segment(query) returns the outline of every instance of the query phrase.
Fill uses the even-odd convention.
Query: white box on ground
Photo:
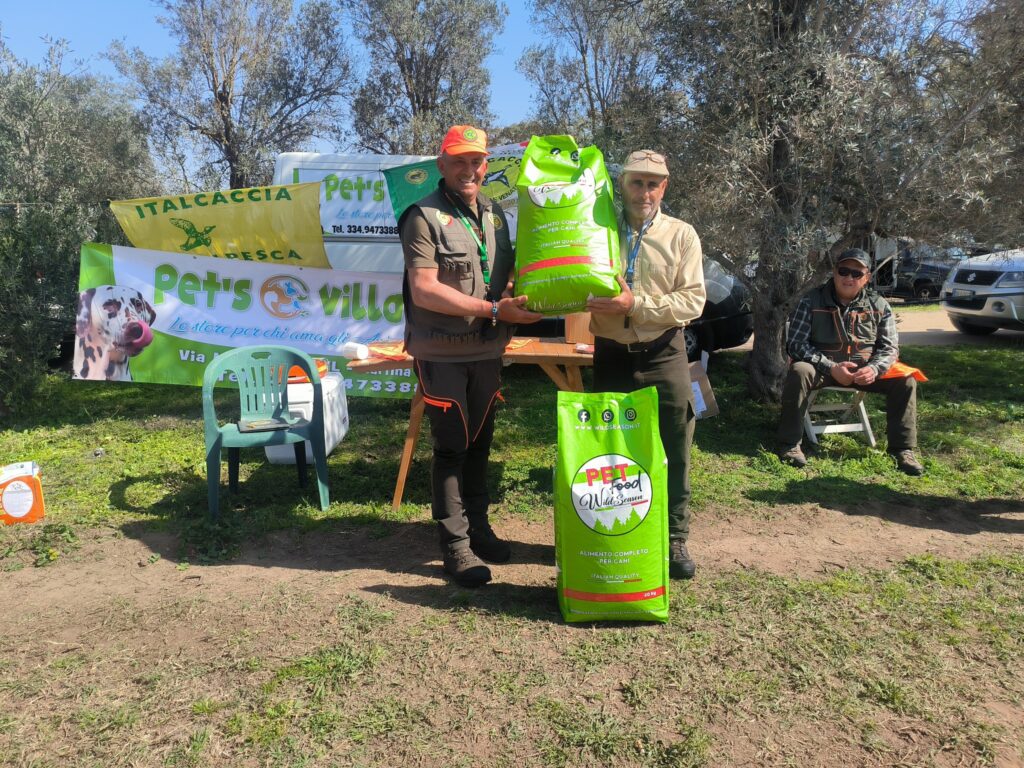
[[[347,433],[349,425],[346,390],[342,373],[332,372],[325,375],[321,380],[324,404],[325,446],[328,455]],[[289,411],[308,419],[312,417],[313,386],[308,383],[293,383],[288,385]],[[265,446],[266,456],[272,464],[295,464],[294,444]],[[305,445],[307,464],[312,465],[313,459],[310,443],[306,440]]]

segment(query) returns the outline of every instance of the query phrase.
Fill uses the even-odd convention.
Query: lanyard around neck
[[[449,200],[459,219],[477,246],[480,259],[481,268],[485,285],[489,286],[490,281],[490,277],[488,257],[486,245],[477,234],[469,220],[466,217],[456,202],[449,197]],[[481,235],[484,235],[482,220],[481,216]]]
[[[639,250],[643,236],[652,224],[653,219],[646,221],[634,238],[634,232],[630,226],[627,237],[628,247],[628,256],[626,273],[625,278],[627,285],[632,289],[634,277],[635,263]]]

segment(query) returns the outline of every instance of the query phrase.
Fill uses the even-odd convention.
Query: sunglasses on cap
[[[842,277],[851,277],[855,279],[861,279],[866,273],[866,271],[839,266],[836,270],[838,275]]]
[[[630,154],[632,155],[634,160],[641,159],[651,159],[659,163],[665,163],[666,160],[663,154],[649,150],[637,150]]]

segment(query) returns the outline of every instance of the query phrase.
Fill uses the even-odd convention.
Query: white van
[[[353,271],[402,273],[404,265],[397,226],[383,173],[384,169],[413,163],[431,158],[411,155],[281,153],[276,158],[273,184],[321,182],[320,216],[327,256],[333,268]]]

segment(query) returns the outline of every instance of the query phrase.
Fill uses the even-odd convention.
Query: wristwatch
[[[498,315],[498,302],[492,299],[491,304],[491,325],[496,327]]]

